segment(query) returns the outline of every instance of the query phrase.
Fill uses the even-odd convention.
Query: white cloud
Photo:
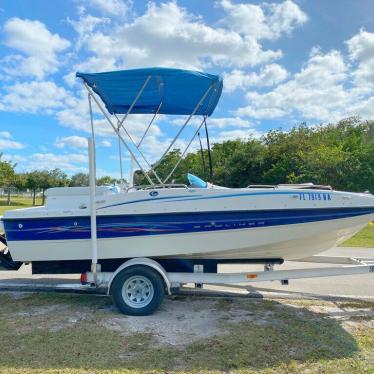
[[[34,170],[49,170],[58,168],[69,174],[80,172],[88,172],[88,159],[87,155],[81,154],[57,154],[48,152],[46,153],[35,153],[25,156],[17,154],[5,154],[3,158],[7,161],[16,162],[17,164],[16,171],[23,172],[28,172]]]
[[[207,121],[208,127],[211,129],[221,129],[230,127],[243,128],[248,128],[252,126],[251,122],[246,119],[241,118],[233,116],[234,117],[224,117],[208,118]],[[195,127],[201,124],[202,119],[195,117],[190,120],[189,124]],[[184,125],[186,118],[178,118],[173,120],[172,119],[172,123],[178,125]]]
[[[11,133],[7,131],[0,131],[0,138],[9,139],[13,138],[12,137]]]
[[[131,5],[127,2],[126,2],[119,0],[88,0],[88,2],[91,6],[95,7],[104,13],[115,16],[124,16],[129,9]]]
[[[36,153],[29,156],[32,161],[42,162],[46,162],[53,165],[56,163],[67,162],[81,163],[88,162],[88,158],[87,155],[83,154],[63,154],[43,153]]]
[[[239,139],[245,140],[251,138],[259,138],[263,133],[258,131],[254,129],[249,129],[245,130],[241,129],[232,129],[234,130],[230,130],[222,131],[220,132],[215,134],[213,133],[210,138],[211,143],[220,143],[224,141],[230,140]]]
[[[248,101],[248,106],[237,109],[237,113],[240,117],[245,115],[257,118],[273,118],[296,114],[306,119],[325,120],[331,121],[341,118],[344,112],[348,114],[347,110],[352,101],[359,92],[354,90],[350,91],[344,88],[344,83],[348,77],[348,67],[339,51],[332,51],[326,54],[320,53],[317,49],[313,49],[310,58],[300,72],[295,74],[293,78],[284,83],[279,85],[272,91],[262,94],[255,92],[249,92],[245,95]]]
[[[346,42],[347,44],[351,60],[358,63],[358,67],[353,73],[356,84],[362,86],[368,86],[373,89],[374,85],[374,33],[371,33],[364,30],[360,30],[360,32]]]
[[[4,154],[2,158],[5,162],[6,161],[14,163],[18,163],[27,161],[27,158],[23,156],[19,155],[9,154]]]
[[[103,140],[98,144],[101,146],[105,148],[109,148],[113,145],[112,144],[109,140]]]
[[[57,109],[63,107],[71,100],[69,94],[63,87],[59,87],[52,81],[34,81],[30,82],[16,83],[14,85],[6,86],[4,89],[5,93],[0,98],[0,111],[5,111],[26,112],[33,113],[44,112],[48,114]]]
[[[87,133],[91,133],[90,116],[86,91],[80,90],[79,97],[75,97],[67,106],[56,113],[56,117],[60,124],[75,130],[83,131]],[[125,123],[127,129],[133,137],[135,141],[139,141],[153,115],[135,114],[137,115],[129,115]],[[104,137],[114,137],[115,133],[111,126],[101,113],[94,102],[92,102],[92,106],[94,115],[94,126],[95,134]],[[148,136],[149,135],[161,136],[162,134],[159,128],[158,124],[165,117],[160,115],[154,122],[149,130]],[[117,124],[117,120],[112,116],[112,120],[115,125]]]
[[[43,79],[46,75],[56,72],[60,63],[59,53],[65,50],[70,46],[70,42],[56,34],[51,33],[43,23],[35,20],[21,19],[16,17],[8,20],[4,25],[5,45],[22,53],[9,55],[2,61],[3,65],[2,69],[8,74],[18,76],[32,76],[38,79]]]
[[[81,154],[65,154],[43,153],[34,153],[29,156],[27,162],[23,163],[22,166],[25,170],[44,169],[50,169],[59,168],[67,172],[73,172],[86,171],[87,169],[88,158],[87,155]],[[81,165],[84,164],[84,166]]]
[[[150,2],[144,12],[121,21],[113,17],[109,18],[88,15],[83,9],[78,20],[68,20],[77,33],[77,53],[84,52],[86,57],[73,67],[74,71],[100,71],[143,66],[171,66],[185,68],[204,69],[222,67],[244,68],[264,64],[282,56],[281,50],[263,49],[258,40],[265,39],[264,35],[254,34],[230,27],[226,21],[217,23],[213,26],[206,23],[201,16],[192,13],[174,2],[156,3]],[[289,1],[283,5],[271,4],[257,6],[263,13],[262,21],[270,31],[268,38],[275,39],[290,32],[297,26],[305,22],[307,16],[293,3]],[[86,132],[90,132],[86,94],[82,93],[75,99],[75,103],[58,111],[57,116],[58,121],[65,126]],[[276,64],[270,64],[250,75],[250,85],[269,86],[279,83],[287,77],[286,69]],[[231,129],[250,128],[248,120],[237,117],[230,119],[210,119],[212,126]],[[135,140],[139,140],[148,123],[148,116],[130,116],[128,120],[129,129]],[[164,145],[165,138],[159,129],[163,124],[161,119],[151,129],[144,144],[150,153],[154,153],[146,143],[158,146]],[[106,137],[113,136],[112,130],[96,112],[95,128],[98,134]],[[233,4],[226,2],[224,8],[225,14],[229,17],[232,10]],[[74,74],[72,72],[64,77],[69,84],[75,84]],[[245,79],[241,84],[243,89],[249,85],[249,81]],[[105,14],[110,14],[102,9]]]
[[[210,129],[215,128],[221,129],[230,127],[243,128],[248,128],[252,126],[252,125],[248,120],[238,117],[233,117],[235,116],[231,117],[211,118],[210,117],[207,121],[208,125]]]
[[[108,68],[115,68],[151,66],[167,66],[202,69],[213,65],[222,66],[228,65],[238,67],[258,65],[280,57],[282,53],[278,50],[264,50],[255,37],[242,35],[238,32],[221,27],[212,27],[203,22],[202,18],[189,12],[184,8],[179,6],[174,2],[156,4],[151,2],[144,13],[130,21],[113,24],[111,28],[92,28],[87,32],[83,33],[79,30],[86,27],[86,18],[91,16],[83,16],[74,24],[79,36],[78,44],[82,46],[91,54],[86,60],[80,63],[80,68],[84,67],[88,70],[102,66],[100,70]]]
[[[26,145],[22,143],[12,140],[12,136],[10,132],[6,131],[0,131],[0,154],[3,150],[10,149],[22,149],[26,147]]]
[[[80,148],[87,149],[88,145],[87,140],[87,138],[79,136],[69,136],[67,137],[57,138],[54,144],[57,148],[61,148],[61,149],[66,147],[73,148]]]
[[[7,139],[1,139],[0,137],[0,153],[2,150],[9,149],[21,149],[25,148],[25,145],[19,142],[14,141]]]
[[[229,0],[223,0],[219,3],[227,13],[227,16],[223,23],[234,31],[257,39],[277,39],[283,34],[290,34],[294,28],[303,24],[307,21],[308,17],[299,7],[299,6],[292,1],[287,0],[280,3],[260,3],[259,5],[244,3],[233,3]]]
[[[278,64],[273,63],[273,64],[266,65],[261,68],[259,73],[251,72],[253,73],[246,73],[245,71],[236,69],[227,74],[224,74],[224,88],[226,92],[231,92],[239,88],[244,89],[253,86],[261,87],[270,86],[276,85],[283,81],[288,77],[288,73],[286,69]]]
[[[97,17],[87,14],[83,12],[77,21],[68,18],[68,22],[73,28],[77,33],[79,37],[78,39],[78,43],[75,43],[75,48],[78,49],[82,46],[82,44],[90,38],[98,26],[110,24],[110,19],[103,17]]]

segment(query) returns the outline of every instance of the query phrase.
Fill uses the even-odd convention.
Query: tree
[[[15,165],[10,162],[4,161],[1,160],[3,153],[0,153],[0,182],[0,186],[5,187],[7,187],[8,192],[7,203],[10,206],[11,187],[15,173],[14,169]]]
[[[3,153],[0,153],[0,186],[5,186],[8,182],[8,181],[14,174],[14,167],[15,165],[10,162],[4,161],[1,160],[3,156]]]
[[[78,187],[89,186],[89,175],[84,173],[77,173],[71,177],[69,184],[70,187]]]
[[[41,186],[43,183],[43,176],[40,171],[33,171],[28,173],[27,172],[26,183],[26,187],[32,191],[33,201],[33,206],[35,206],[36,200],[36,191],[41,188]]]
[[[116,179],[109,176],[104,176],[98,179],[97,180],[97,185],[100,186],[107,186],[114,185],[116,183]]]
[[[216,184],[228,187],[244,187],[250,184],[271,184],[312,182],[316,184],[330,184],[336,189],[356,191],[374,190],[374,121],[362,121],[356,117],[343,120],[338,123],[312,126],[301,124],[288,131],[280,129],[270,131],[261,138],[238,139],[212,144],[213,180],[204,174],[200,150],[186,154],[168,182],[188,183],[186,176],[189,172]],[[68,182],[70,186],[89,186],[89,174],[81,173],[73,175],[69,181],[61,170],[56,169],[49,172],[33,172],[27,174],[27,187],[33,191],[35,200],[35,191],[55,186],[65,186]],[[181,156],[180,150],[174,148],[155,169],[162,180],[166,178]],[[11,185],[17,187],[18,175],[14,175],[14,165],[0,161],[0,186]],[[147,178],[137,169],[134,180],[137,185],[149,184]],[[109,185],[116,182],[112,177],[104,176],[97,180],[97,185]],[[153,174],[149,173],[150,178],[157,183]],[[201,152],[207,160],[207,150]]]
[[[298,183],[312,182],[316,184],[330,184],[336,189],[356,191],[370,190],[374,193],[374,121],[362,121],[356,117],[346,119],[334,124],[308,126],[303,123],[286,132],[281,129],[271,130],[261,138],[244,140],[236,139],[213,144],[212,149],[212,156],[214,172],[212,183],[230,187],[244,187],[250,184],[265,184]],[[171,179],[178,183],[187,183],[186,173],[190,172],[199,176],[205,178],[201,165],[201,151],[196,151],[185,156],[174,173]],[[172,150],[162,161],[156,169],[161,178],[165,178],[175,165],[181,154],[179,150]],[[147,180],[140,171],[136,171],[135,178],[136,184],[148,184]],[[207,151],[203,151],[204,158]]]
[[[22,191],[26,189],[27,187],[27,174],[25,173],[17,173],[14,178],[13,181],[13,185],[18,191]]]
[[[44,206],[45,198],[45,190],[49,188],[56,187],[62,187],[67,185],[68,183],[67,175],[59,169],[57,168],[52,170],[46,171],[40,171],[39,174],[39,187],[42,191],[42,203]]]

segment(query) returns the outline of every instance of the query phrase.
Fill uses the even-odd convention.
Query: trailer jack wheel
[[[165,293],[164,283],[159,273],[147,266],[132,266],[125,269],[115,276],[111,288],[111,294],[113,302],[121,312],[128,315],[141,316],[150,315],[158,308],[162,301]]]

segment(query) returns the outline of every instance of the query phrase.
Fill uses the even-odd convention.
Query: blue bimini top
[[[109,113],[114,114],[122,114],[126,113],[148,78],[150,78],[142,93],[131,110],[131,114],[149,114],[156,113],[174,115],[185,115],[192,114],[195,108],[204,95],[206,95],[194,114],[211,116],[221,96],[223,84],[220,76],[194,71],[166,68],[145,68],[138,69],[97,73],[76,73],[77,77],[82,78],[103,101]]]

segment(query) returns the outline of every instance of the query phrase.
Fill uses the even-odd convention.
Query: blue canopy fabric
[[[195,71],[166,68],[146,68],[138,69],[97,73],[76,73],[76,77],[82,78],[103,101],[109,113],[114,114],[122,114],[126,113],[149,76],[151,77],[143,92],[132,109],[131,114],[155,114],[162,102],[158,114],[185,115],[191,114],[208,89],[210,89],[194,115],[205,115],[210,116],[213,112],[221,95],[223,86],[222,79],[218,76]]]

